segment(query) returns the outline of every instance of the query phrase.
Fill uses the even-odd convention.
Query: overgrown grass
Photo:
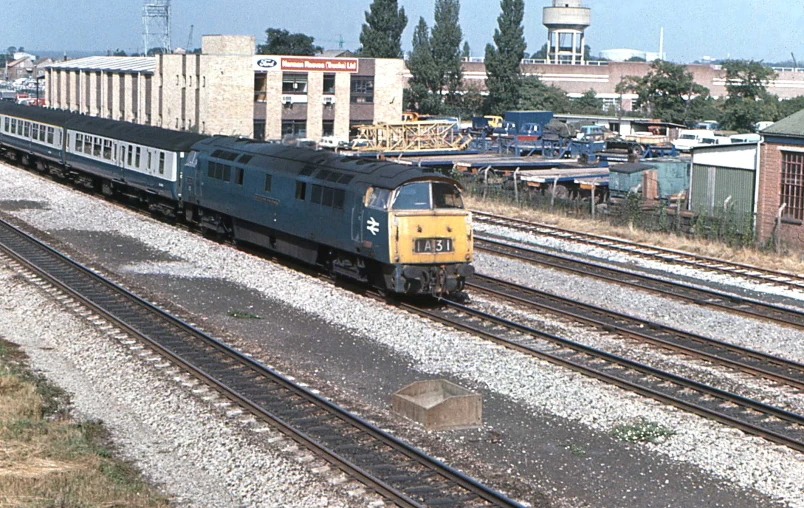
[[[78,422],[72,419],[65,407],[68,402],[66,394],[62,390],[30,372],[25,363],[25,356],[16,346],[0,339],[0,506],[120,506],[155,507],[168,506],[167,498],[145,482],[136,468],[127,462],[114,458],[110,448],[110,439],[102,423],[96,421]]]
[[[779,270],[795,273],[804,273],[804,259],[800,253],[775,253],[760,246],[754,246],[744,242],[737,242],[730,244],[706,236],[707,227],[703,223],[696,230],[697,234],[685,235],[666,231],[642,229],[632,222],[626,222],[619,225],[613,224],[606,218],[593,220],[588,214],[582,215],[571,213],[565,208],[550,210],[543,208],[532,208],[526,203],[517,206],[510,198],[500,199],[489,197],[484,199],[479,196],[467,195],[465,199],[468,207],[474,209],[552,225],[563,228],[600,235],[617,237],[632,241],[654,245],[670,249],[674,249],[774,270]]]
[[[656,423],[648,421],[643,418],[638,421],[616,426],[611,432],[612,436],[618,439],[630,442],[648,442],[658,444],[665,442],[670,437],[677,433],[673,430]]]

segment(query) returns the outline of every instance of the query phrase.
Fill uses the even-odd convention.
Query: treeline
[[[373,0],[366,14],[360,37],[361,47],[356,53],[366,58],[398,58],[406,56],[406,63],[412,77],[405,92],[404,108],[422,113],[467,117],[480,114],[500,114],[510,109],[549,110],[559,113],[592,114],[598,113],[622,114],[619,101],[604,112],[604,103],[591,89],[580,98],[570,99],[561,88],[543,83],[537,76],[523,76],[520,62],[527,57],[523,26],[524,0],[502,0],[492,43],[486,45],[484,59],[487,75],[484,94],[480,83],[464,80],[461,61],[471,53],[459,24],[460,0],[434,0],[434,23],[431,27],[420,17],[413,34],[412,50],[404,56],[401,46],[401,36],[408,22],[404,9],[399,7],[397,0]],[[685,66],[657,60],[645,76],[626,76],[616,87],[618,94],[636,94],[635,113],[680,124],[690,124],[703,120],[716,120],[726,129],[748,132],[757,121],[775,121],[804,108],[804,96],[789,100],[782,100],[767,91],[767,84],[777,77],[772,69],[757,61],[729,60],[720,63],[725,72],[727,96],[714,99],[707,88],[694,82],[692,75]],[[267,43],[258,47],[259,53],[312,55],[321,50],[311,37],[271,28],[266,31]]]

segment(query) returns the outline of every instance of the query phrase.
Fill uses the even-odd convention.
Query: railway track
[[[647,275],[632,272],[529,248],[487,237],[475,236],[475,249],[564,271],[592,277],[657,293],[678,299],[728,312],[745,315],[758,320],[769,320],[799,329],[804,329],[804,312],[750,298],[699,287],[693,287],[682,283],[670,281]]]
[[[676,250],[632,242],[618,238],[572,231],[544,224],[530,222],[518,219],[500,216],[473,210],[473,217],[476,222],[510,228],[539,235],[546,236],[621,252],[648,259],[688,266],[716,273],[726,273],[733,276],[739,276],[751,281],[798,290],[804,290],[804,277],[793,273],[777,271]]]
[[[487,339],[511,349],[536,357],[688,411],[799,451],[804,453],[804,417],[800,415],[694,381],[615,355],[493,315],[481,311],[456,302],[446,301],[444,306],[439,308],[424,308],[401,302],[399,306],[411,312]]]
[[[799,390],[804,390],[804,365],[746,348],[654,323],[627,315],[484,275],[478,274],[467,284],[473,295],[484,293],[498,300],[503,299],[534,309],[541,313],[547,312],[595,327],[601,331],[655,345],[665,349],[678,352],[732,369],[783,384]]]
[[[119,286],[71,260],[4,221],[0,221],[0,252],[45,280],[98,315],[200,380],[227,398],[268,423],[395,505],[410,507],[431,506],[512,507],[521,505],[406,444],[177,319],[130,293]]]

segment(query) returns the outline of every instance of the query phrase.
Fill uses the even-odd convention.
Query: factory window
[[[294,94],[292,93],[301,94],[307,94],[307,74],[302,74],[284,73],[283,76],[282,93]]]
[[[295,195],[296,199],[303,200],[305,199],[306,189],[306,184],[305,182],[297,181],[296,184],[296,188]]]
[[[796,220],[804,220],[804,153],[782,152],[781,196],[780,204],[785,204],[787,205],[783,213],[786,218]]]
[[[306,136],[306,120],[282,120],[282,135],[289,135],[302,138]]]
[[[254,82],[254,102],[258,102],[262,103],[266,102],[266,93],[267,73],[255,73]]]
[[[160,174],[164,174],[165,170],[165,154],[164,152],[160,152],[159,157],[159,172]]]
[[[322,127],[322,136],[333,136],[334,134],[334,120],[323,120]]]
[[[103,140],[103,158],[108,160],[112,160],[112,141],[110,140]]]
[[[335,73],[325,73],[323,76],[323,94],[335,94]]]
[[[236,167],[235,170],[235,181],[234,183],[238,185],[243,185],[244,176],[244,172],[243,168]]]
[[[351,95],[350,102],[359,104],[364,103],[373,103],[374,82],[372,77],[360,77],[352,76],[351,81]]]
[[[271,192],[272,181],[272,177],[269,173],[265,175],[264,190],[266,192]]]

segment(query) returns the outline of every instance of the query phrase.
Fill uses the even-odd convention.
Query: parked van
[[[761,121],[754,124],[754,131],[759,132],[771,126],[775,122],[767,121]]]
[[[693,147],[704,144],[718,144],[714,134],[711,130],[701,129],[695,129],[693,130],[681,130],[677,139],[672,142],[677,151],[689,152]]]
[[[762,138],[761,135],[754,133],[747,133],[745,134],[739,134],[730,136],[731,143],[737,144],[738,143],[756,143],[760,142]]]

